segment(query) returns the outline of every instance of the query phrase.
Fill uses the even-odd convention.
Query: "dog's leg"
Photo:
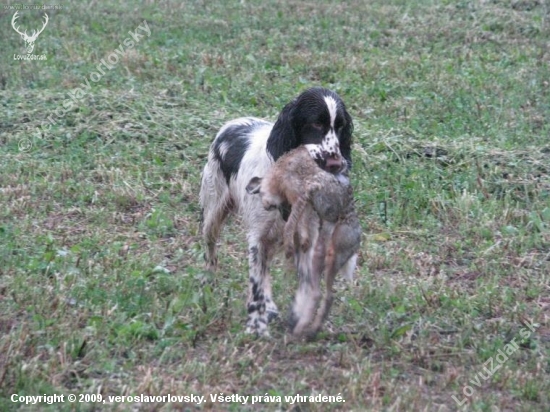
[[[202,234],[206,249],[204,256],[207,270],[215,271],[217,268],[217,242],[222,228],[226,218],[233,207],[233,202],[231,198],[229,188],[220,168],[219,163],[210,158],[203,171],[199,196],[202,209],[201,224]]]
[[[275,250],[279,247],[276,235],[279,231],[275,229],[276,222],[270,225],[265,225],[268,229],[268,233],[260,237],[259,241],[249,237],[249,289],[247,305],[248,315],[246,332],[256,334],[262,336],[269,336],[267,323],[278,316],[278,309],[272,298],[271,284],[268,266],[274,254]]]
[[[227,193],[217,201],[211,201],[206,204],[203,210],[203,217],[202,228],[203,236],[206,247],[205,256],[204,256],[206,265],[208,270],[213,271],[217,270],[218,261],[217,258],[217,242],[222,228],[226,218],[231,210],[231,201],[228,193]]]

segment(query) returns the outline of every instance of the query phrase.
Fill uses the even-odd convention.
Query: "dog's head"
[[[351,149],[353,126],[351,117],[348,113],[342,100],[336,93],[326,89],[317,87],[306,90],[294,100],[285,106],[278,118],[271,132],[267,145],[267,150],[275,160],[285,153],[301,145],[305,146],[321,168],[332,173],[337,173],[347,170],[351,167]]]

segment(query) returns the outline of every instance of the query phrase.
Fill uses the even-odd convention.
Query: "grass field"
[[[47,56],[47,60],[18,60],[26,45],[10,24],[14,9],[0,9],[0,399],[0,410],[168,410],[419,411],[550,411],[550,4],[545,0],[447,1],[424,0],[322,1],[150,1],[121,3],[110,1],[62,2],[63,10],[49,10],[49,23],[36,42],[34,54]],[[245,236],[235,218],[224,231],[220,249],[220,273],[214,276],[204,272],[199,227],[198,192],[202,167],[215,132],[225,121],[248,114],[273,120],[284,105],[306,88],[318,84],[337,91],[346,103],[355,123],[352,181],[364,234],[355,282],[337,281],[337,299],[325,329],[314,342],[289,341],[282,319],[271,326],[272,339],[255,339],[244,334],[247,269]],[[103,395],[201,395],[207,403],[76,403],[23,405],[10,401],[11,395],[98,394]],[[278,258],[273,269],[275,299],[285,313],[296,287],[295,277]],[[265,404],[211,403],[210,394],[271,396]],[[340,395],[345,402],[290,404],[285,395]],[[20,11],[20,28],[40,28],[42,12]]]

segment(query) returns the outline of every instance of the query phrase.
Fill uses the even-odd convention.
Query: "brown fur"
[[[344,177],[340,179],[318,167],[305,147],[300,147],[281,157],[274,165],[263,179],[253,178],[247,187],[249,193],[260,193],[264,208],[269,209],[275,208],[287,203],[293,207],[284,230],[284,241],[287,257],[294,254],[300,278],[300,284],[295,301],[291,322],[292,332],[297,335],[307,332],[313,334],[319,330],[329,311],[333,300],[332,286],[336,275],[346,264],[346,272],[350,277],[355,266],[356,254],[359,248],[361,232],[360,224],[354,207],[353,190]],[[320,276],[325,273],[326,293],[325,298],[316,313],[316,308],[321,296],[319,289]]]

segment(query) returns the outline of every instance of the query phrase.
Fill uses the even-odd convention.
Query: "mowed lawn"
[[[23,60],[25,43],[10,25],[15,9],[0,8],[0,410],[73,411],[287,410],[298,411],[549,411],[550,395],[550,3],[542,0],[449,1],[422,0],[324,1],[150,1],[121,3],[110,1],[61,2],[62,10],[47,10],[49,22],[36,41],[33,53],[46,59]],[[284,317],[271,325],[272,339],[257,339],[244,334],[248,269],[245,236],[237,218],[231,219],[220,240],[220,273],[208,274],[203,266],[198,195],[201,174],[212,139],[223,122],[246,114],[274,120],[284,105],[306,88],[320,85],[338,92],[346,103],[355,123],[352,181],[364,234],[354,282],[336,281],[336,302],[322,333],[312,342],[289,340]],[[285,317],[296,289],[296,276],[280,256],[272,268],[275,298]],[[107,396],[140,395],[204,396],[203,402],[111,402]],[[43,26],[43,11],[20,10],[17,25],[28,33]],[[11,396],[65,395],[65,403],[22,405]],[[68,394],[102,395],[86,402],[67,403]],[[222,395],[250,396],[246,404],[234,397],[223,404],[212,398]],[[330,403],[315,395],[333,396]]]

